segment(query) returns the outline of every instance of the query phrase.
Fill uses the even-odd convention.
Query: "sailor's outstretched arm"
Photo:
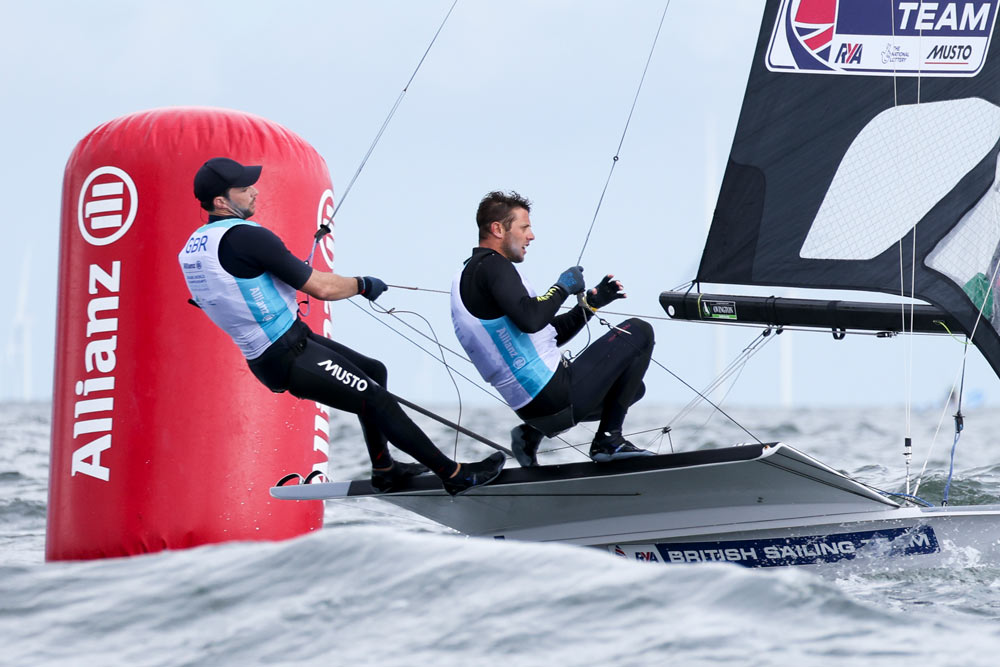
[[[357,295],[361,295],[373,301],[388,289],[383,280],[370,276],[347,277],[331,272],[318,271],[314,269],[308,279],[300,290],[316,298],[327,301],[336,301]]]

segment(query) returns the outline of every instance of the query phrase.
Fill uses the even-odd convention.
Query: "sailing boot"
[[[444,489],[452,496],[463,494],[475,487],[488,484],[496,479],[500,474],[505,463],[506,459],[502,452],[496,452],[480,462],[472,463],[461,463],[460,468],[455,476],[442,479]]]
[[[521,467],[536,467],[539,465],[537,459],[537,453],[540,442],[544,436],[540,431],[526,424],[522,424],[511,430],[511,449],[516,459]]]
[[[372,470],[371,485],[376,492],[387,493],[397,491],[408,485],[408,479],[429,471],[427,467],[418,463],[408,463],[393,461],[392,467],[386,470]]]
[[[602,463],[642,456],[651,456],[655,453],[638,448],[624,438],[620,430],[606,432],[600,432],[595,436],[590,449],[590,457],[594,462]]]

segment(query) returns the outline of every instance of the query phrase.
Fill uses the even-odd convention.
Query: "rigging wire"
[[[763,444],[761,440],[741,423],[730,415],[716,403],[668,368],[660,362],[651,356],[650,361],[673,377],[721,414],[728,419],[758,443]],[[628,336],[622,336],[618,339],[625,341],[634,348],[638,350],[637,346],[629,340]],[[603,319],[599,318],[600,322],[612,330],[618,328]]]
[[[909,336],[905,336],[906,343],[905,347],[903,367],[904,419],[904,449],[905,483],[906,493],[910,493],[910,469],[912,454],[912,409],[913,345],[913,305],[912,300],[909,305],[910,319]],[[900,297],[906,300],[903,242],[902,238],[898,241],[899,254],[900,284]],[[907,303],[901,303],[901,333],[907,334]],[[911,230],[914,239],[913,260],[911,267],[915,266],[915,225]],[[915,280],[911,278],[911,291],[910,298],[913,298]]]
[[[897,48],[895,26],[894,0],[886,0],[888,1],[890,17],[890,22],[892,33],[892,45],[894,50]],[[895,108],[898,104],[897,70],[895,57],[893,60],[893,98],[894,96],[893,107]]]
[[[762,332],[742,350],[710,384],[703,388],[700,394],[691,399],[668,423],[668,427],[683,419],[700,403],[703,397],[709,395],[732,375],[737,372],[741,373],[751,358],[768,342],[773,338],[769,329]],[[731,389],[731,388],[719,403],[723,402]]]
[[[626,122],[605,183],[601,193],[590,225],[587,232],[576,263],[580,265],[588,243],[616,165],[636,106],[647,72],[655,50],[670,2],[667,0],[651,47]]]
[[[329,218],[331,222],[345,201],[354,184],[364,168],[403,99],[451,14],[457,4],[458,0],[454,0],[452,4],[424,52],[410,77],[398,96],[351,179],[345,189]],[[306,264],[311,266],[316,248],[321,239],[332,231],[328,222],[324,221],[314,236],[314,242],[308,258]]]
[[[911,482],[912,436],[912,405],[914,341],[913,334],[915,286],[916,250],[916,240],[917,226],[915,223],[910,229],[911,236],[910,269],[909,335],[906,343],[903,373],[904,393],[904,438],[905,486],[908,494]],[[900,296],[906,299],[905,290],[903,240],[905,236],[899,240]],[[893,109],[898,107],[897,71],[893,60]],[[920,105],[922,70],[922,61],[918,61],[916,106]],[[893,4],[890,0],[890,20],[895,46],[895,17]],[[901,304],[902,333],[906,334],[906,304]],[[918,51],[922,42],[923,29],[921,26],[918,37]]]
[[[454,373],[488,395],[501,404],[506,405],[503,400],[474,380],[453,368],[444,356],[439,357],[419,344],[404,333],[390,326],[387,322],[380,320],[371,312],[352,300],[348,300],[355,306],[393,331],[449,369],[449,374]],[[717,404],[696,389],[656,359],[651,357],[651,362],[672,376],[739,428],[757,443],[763,443],[760,439],[737,420],[730,415]],[[397,316],[402,313],[409,313],[413,311],[399,311],[394,308],[386,309],[369,301],[372,310],[381,314],[396,316],[398,321],[426,338],[433,341],[442,350],[446,350],[469,362],[467,358],[449,349],[438,341],[436,334],[431,338]],[[556,451],[567,447],[575,450],[585,457],[590,457],[579,448],[586,443],[574,444],[569,442],[560,435],[554,437],[562,442],[566,447],[550,449],[544,451]],[[652,430],[667,433],[662,429],[670,429],[669,425]],[[626,340],[631,345],[635,345],[624,336],[620,340]],[[604,321],[609,328],[614,326]],[[428,327],[432,326],[428,322]],[[767,335],[762,333],[762,337]],[[677,421],[676,417],[673,421]]]
[[[705,397],[734,374],[741,371],[772,337],[773,326],[753,323],[726,323],[725,326],[761,329],[759,336],[749,344],[744,349],[720,374],[715,380],[699,392],[685,382],[655,359],[650,360],[688,387],[696,396],[675,415],[666,426],[627,434],[631,436],[652,432],[659,432],[661,441],[664,433],[668,434],[672,426],[687,417],[700,401],[706,402],[747,433],[759,443],[760,440],[714,403]],[[471,364],[470,360],[464,355],[451,349],[399,318],[403,325],[457,357]],[[674,319],[669,317],[623,312],[602,311],[602,314],[666,321]],[[481,391],[500,403],[505,404],[502,400],[476,381],[451,367],[452,371]],[[782,326],[779,330],[829,335],[825,329]],[[432,356],[435,360],[447,364],[431,352],[385,322],[381,322],[388,328],[406,339],[424,352]],[[414,286],[392,285],[394,287],[414,291],[422,291],[431,293],[450,294],[446,291]],[[884,337],[887,332],[895,335],[895,332],[851,331],[852,335]],[[931,336],[954,335],[944,327],[942,333],[910,332],[912,336]],[[559,436],[565,446],[543,450],[539,453],[552,452],[567,448],[578,448]],[[717,325],[721,323],[710,321],[693,321],[698,324]],[[404,311],[382,310],[386,314],[395,315]],[[374,318],[373,314],[362,308],[363,312]],[[573,307],[562,307],[568,309]]]
[[[357,169],[328,219],[324,219],[315,233],[312,245],[305,264],[311,267],[317,247],[322,239],[333,230],[330,226],[373,152],[413,81],[452,12],[459,0],[454,0],[452,4],[424,52],[406,84],[401,91],[361,161]],[[311,310],[311,299],[307,293],[305,300],[299,303],[300,312],[302,316],[308,316]]]
[[[455,379],[450,366],[446,361],[445,354],[445,348],[440,342],[433,327],[427,319],[415,311],[403,311],[391,309],[392,314],[408,314],[416,316],[426,324],[441,355],[441,360],[455,389],[458,400],[458,416],[455,422],[460,426],[463,410],[463,405],[461,392]],[[391,311],[372,301],[368,301],[369,307],[373,310],[387,314]],[[460,431],[455,429],[455,440],[453,454],[453,458],[457,458],[458,446]]]
[[[671,0],[666,0],[664,8],[627,118],[606,180],[578,257],[577,264],[581,263],[616,165],[620,158],[620,154],[654,53]],[[406,85],[401,92],[360,164],[329,219],[334,218],[364,167],[408,89],[458,1],[455,0],[424,53]],[[459,413],[461,416],[461,393],[452,374],[454,372],[495,398],[502,401],[477,383],[452,368],[445,355],[445,350],[468,361],[465,357],[443,346],[427,320],[413,311],[397,311],[393,309],[385,309],[369,301],[370,309],[379,311],[383,314],[396,315],[403,313],[415,314],[422,318],[432,332],[433,340],[440,353],[440,358],[386,323],[387,327],[399,334],[444,365],[448,371],[449,376],[459,395]],[[651,361],[676,379],[759,443],[762,441],[716,404],[657,360],[651,358]],[[321,238],[331,231],[328,224],[324,222],[315,235],[313,246],[306,264],[311,264],[315,250]],[[442,290],[435,290],[405,286],[389,285],[401,289],[427,291],[448,294]],[[398,320],[426,338],[430,338],[401,319]],[[599,317],[599,321],[613,330],[615,326]],[[587,325],[587,345],[590,344],[591,333]],[[669,426],[661,429],[661,433],[669,433]],[[760,336],[767,336],[769,329]],[[573,444],[567,443],[570,447],[577,448]],[[456,451],[458,435],[456,432]],[[628,340],[626,336],[622,340]]]
[[[446,290],[440,290],[436,289],[397,285],[391,284],[387,284],[387,287],[406,290],[415,291],[422,291],[432,293],[436,293],[441,294],[450,295],[450,292]]]
[[[963,358],[962,373],[962,379],[958,395],[956,415],[954,415],[955,423],[955,431],[954,438],[950,454],[949,470],[942,498],[942,505],[948,505],[950,488],[953,476],[955,452],[964,426],[964,418],[961,411],[961,407],[964,390],[965,366],[965,361]]]
[[[346,199],[350,191],[382,136],[412,83],[439,35],[444,27],[453,10],[457,4],[458,0],[454,0],[452,4],[424,52],[406,84],[401,91],[366,153],[340,199],[340,201],[335,208],[331,219],[335,216]]]
[[[964,379],[967,359],[970,345],[967,343],[963,351],[961,367],[954,380],[949,395],[949,401],[955,394],[956,386],[960,387],[958,409],[955,416],[956,434],[952,447],[952,460],[948,478],[948,487],[952,476],[954,452],[964,425],[964,419],[961,414],[961,394],[964,389]],[[983,314],[987,303],[994,299],[994,288],[997,283],[997,277],[1000,272],[1000,261],[997,261],[989,281],[989,285],[979,307],[972,331],[967,337],[967,341],[973,341],[980,324],[984,319]],[[1000,173],[992,188],[994,233],[1000,236],[1000,189]],[[938,426],[917,481],[917,489],[926,470],[950,402],[946,401]],[[958,383],[961,376],[961,384]]]
[[[777,326],[773,324],[746,322],[722,322],[711,320],[683,320],[688,323],[715,326],[753,328],[765,330]],[[664,321],[676,321],[676,318],[665,315],[655,315],[647,313],[624,312],[601,309],[602,315],[612,315],[617,317]],[[779,325],[782,331],[789,331],[818,334],[829,337],[830,333],[828,328],[801,326]],[[847,333],[853,336],[870,336],[880,338],[895,337],[901,333],[896,331],[869,331],[848,329]],[[929,336],[933,337],[948,336],[957,340],[959,339],[944,322],[939,322],[942,328],[941,332],[915,331],[906,333],[915,336]],[[423,292],[450,295],[450,291],[414,286],[387,284],[387,287],[419,292]],[[559,310],[568,311],[575,307],[563,305]],[[468,361],[462,354],[448,350]],[[972,343],[962,342],[964,346]],[[672,291],[679,291],[676,287]]]
[[[615,168],[620,158],[621,149],[623,145],[654,53],[671,0],[666,0],[663,11],[640,78],[629,112],[604,185],[598,200],[593,216],[575,265],[581,265],[583,256],[588,245],[591,234],[595,225]],[[579,352],[574,353],[569,350],[563,355],[568,360],[583,353],[589,346],[592,341],[588,318],[585,323],[587,334],[586,340]],[[579,293],[577,298],[579,306],[585,309],[584,293]]]
[[[409,313],[413,311],[399,311],[394,308],[386,309],[382,307],[367,309],[352,300],[348,300],[364,313],[406,340],[419,349],[430,356],[436,361],[446,366],[449,370],[449,376],[452,372],[502,405],[507,405],[503,399],[476,381],[456,369],[443,359],[424,347],[401,331],[391,326],[387,321],[377,318],[375,313],[396,317],[396,320],[425,338],[434,341],[440,348],[460,357],[471,364],[471,360],[439,343],[436,335],[432,338],[417,329],[398,316],[401,313]],[[566,446],[547,451],[569,448],[573,449],[589,460],[589,455],[582,451],[578,445],[569,442],[562,437],[557,435],[555,439],[560,440]],[[460,424],[460,419],[456,421]]]

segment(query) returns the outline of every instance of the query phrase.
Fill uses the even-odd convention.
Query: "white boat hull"
[[[272,487],[271,494],[278,498],[297,500],[373,496],[473,536],[572,544],[602,548],[626,558],[671,563],[726,561],[752,567],[841,564],[940,566],[959,558],[1000,563],[1000,506],[923,508],[907,507],[786,445],[775,443],[646,457],[608,464],[584,463],[506,470],[495,483],[452,499],[431,475],[417,477],[409,490],[390,494],[374,494],[366,481]]]

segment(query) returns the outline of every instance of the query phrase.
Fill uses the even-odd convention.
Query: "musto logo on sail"
[[[831,563],[867,555],[889,558],[903,556],[937,553],[940,547],[933,529],[928,526],[826,535],[729,541],[649,544],[645,545],[615,545],[608,550],[619,556],[640,561],[674,563],[713,562],[730,562],[749,567],[766,567]]]
[[[956,76],[974,76],[984,66],[1000,0],[953,0],[949,2],[922,2],[918,0],[890,0],[891,13],[883,3],[862,0],[783,0],[777,13],[766,58],[766,67],[773,72],[855,75],[943,77]]]

